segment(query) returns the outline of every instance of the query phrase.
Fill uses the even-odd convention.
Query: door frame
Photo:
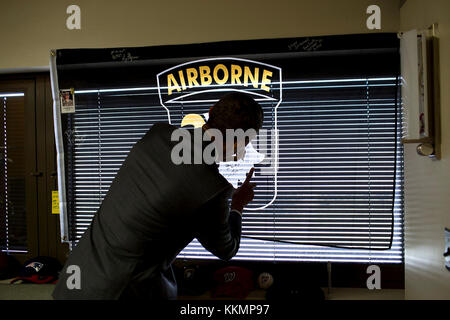
[[[39,250],[38,231],[37,188],[37,181],[40,177],[32,174],[38,173],[36,157],[36,148],[37,144],[36,137],[36,94],[35,81],[32,79],[8,80],[0,79],[0,92],[23,92],[25,101],[25,113],[24,117],[25,123],[25,148],[24,152],[25,162],[25,197],[26,219],[27,241],[27,253],[18,253],[12,254],[19,262],[23,263],[24,261],[37,255]]]

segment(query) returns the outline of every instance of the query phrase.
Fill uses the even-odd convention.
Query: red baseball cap
[[[225,267],[218,270],[214,273],[214,281],[216,282],[216,286],[212,292],[212,297],[227,297],[240,299],[244,299],[250,292],[254,288],[253,279],[253,272],[250,270],[242,267],[232,266],[228,266],[230,267]]]

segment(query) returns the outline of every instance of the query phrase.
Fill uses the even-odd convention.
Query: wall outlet
[[[450,271],[450,229],[446,228],[445,229],[445,250],[444,254],[445,260],[445,265],[448,271]]]

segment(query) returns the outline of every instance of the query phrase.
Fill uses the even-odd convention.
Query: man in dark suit
[[[244,183],[235,190],[220,173],[216,163],[208,164],[203,161],[199,164],[174,164],[171,158],[171,151],[176,143],[171,138],[174,130],[184,130],[168,124],[155,124],[134,146],[118,172],[90,226],[71,253],[60,275],[60,279],[53,293],[54,299],[175,299],[177,295],[177,286],[171,265],[179,252],[195,238],[209,251],[221,259],[229,260],[237,253],[240,243],[242,211],[253,198],[254,184],[249,182],[254,170],[251,169]],[[192,133],[215,129],[225,134],[226,129],[260,130],[263,120],[262,107],[247,95],[235,92],[225,96],[210,109],[209,118],[203,127],[190,129]],[[80,289],[66,285],[71,279],[70,265],[78,265],[80,272]],[[192,140],[192,152],[202,152],[210,142],[197,142]],[[236,142],[232,151],[223,142],[223,154],[232,154],[237,152]],[[232,198],[230,209],[227,201]]]

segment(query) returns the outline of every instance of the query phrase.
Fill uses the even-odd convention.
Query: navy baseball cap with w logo
[[[54,258],[44,256],[40,256],[26,261],[23,266],[19,276],[12,280],[11,283],[21,280],[25,283],[34,283],[38,284],[51,283],[56,283],[57,281],[59,272],[62,268],[61,264]]]

